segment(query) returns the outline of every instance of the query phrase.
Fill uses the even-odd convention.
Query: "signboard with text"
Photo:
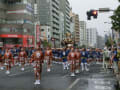
[[[36,25],[36,37],[38,43],[40,40],[40,26],[38,25]]]

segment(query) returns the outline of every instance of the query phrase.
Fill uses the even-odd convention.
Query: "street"
[[[63,70],[62,65],[63,64],[52,64],[52,71],[48,73],[46,70],[46,66],[44,63],[43,68],[43,70],[41,84],[39,85],[34,85],[34,75],[33,68],[31,66],[27,66],[25,67],[25,71],[20,71],[20,67],[13,67],[11,71],[11,74],[7,75],[6,76],[5,71],[0,71],[0,90],[116,90],[114,86],[116,81],[115,77],[109,69],[107,72],[103,70],[101,65],[91,64],[90,66],[90,70],[89,72],[83,71],[85,72],[81,72],[74,77],[71,77],[70,74],[69,70]]]

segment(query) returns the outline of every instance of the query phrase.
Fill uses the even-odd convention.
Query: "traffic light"
[[[92,13],[93,17],[96,19],[98,14],[97,10],[93,10]]]
[[[89,11],[87,13],[87,19],[90,20],[91,20],[91,15]]]
[[[90,20],[91,20],[91,16],[93,16],[94,19],[97,19],[98,14],[97,10],[89,10],[91,11],[87,11],[87,19]]]

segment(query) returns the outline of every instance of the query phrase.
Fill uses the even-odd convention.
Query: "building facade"
[[[63,12],[64,16],[64,36],[68,31],[70,34],[70,10],[71,10],[69,1],[67,0],[59,0],[60,2],[60,11]]]
[[[50,38],[54,38],[55,40],[56,47],[57,46],[61,45],[60,44],[60,32],[59,34],[60,30],[59,32],[60,28],[59,29],[60,25],[60,21],[59,19],[60,11],[59,13],[60,9],[59,4],[59,0],[38,0],[40,1],[40,5],[38,6],[40,6],[39,11],[40,9],[40,17],[39,15],[41,25],[45,26],[43,25],[50,26]]]
[[[79,15],[78,14],[74,14],[75,20],[75,42],[77,46],[81,46],[79,45],[80,43],[80,32],[79,19]]]
[[[97,48],[103,49],[105,46],[105,42],[104,37],[103,37],[99,35],[98,34],[97,41]]]
[[[75,39],[75,19],[73,15],[74,14],[70,14],[70,27],[71,37],[74,41]]]
[[[87,46],[88,45],[87,40],[87,36],[86,23],[85,21],[80,21],[79,23],[80,27],[80,30],[79,28],[80,32],[80,46],[84,46],[83,45]]]
[[[73,14],[71,10],[70,17],[71,17],[70,28],[71,34],[74,34],[71,36],[74,36],[74,40],[76,45],[79,46],[81,45],[79,45],[80,43],[80,32],[79,19],[79,15],[74,13]]]
[[[64,27],[64,16],[63,12],[60,11],[60,42],[63,43],[61,42],[65,39],[64,32],[65,32]],[[61,45],[60,43],[60,47],[62,47],[62,43]]]
[[[96,28],[88,28],[87,31],[87,38],[88,46],[91,47],[97,48],[97,39],[98,35],[97,30]]]
[[[21,46],[26,47],[33,47],[34,45],[34,14],[33,16],[34,9],[34,5],[35,1],[33,0],[0,0],[0,42],[3,43],[4,46],[7,47]]]

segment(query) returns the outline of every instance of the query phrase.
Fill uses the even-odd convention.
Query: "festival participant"
[[[55,59],[56,55],[56,49],[54,48],[52,48],[52,52],[53,56],[52,61],[53,59],[53,63],[56,63]]]
[[[53,54],[52,55],[52,51],[48,46],[45,52],[45,60],[47,60],[47,72],[50,72],[51,70],[51,65]]]
[[[0,69],[3,70],[4,69],[3,66],[3,59],[1,53],[0,54]]]
[[[6,65],[5,63],[6,67],[6,74],[10,74],[11,64],[13,58],[12,54],[9,49],[6,49],[4,56],[4,58]]]
[[[81,54],[78,48],[75,50],[76,56],[76,68],[75,72],[78,73],[80,72],[80,68],[81,60],[80,61],[81,57]]]
[[[97,65],[98,63],[96,61],[96,51],[97,50],[93,49],[92,50],[93,61],[95,61]]]
[[[41,50],[42,49],[37,48],[39,49],[35,49],[37,50],[32,54],[30,62],[31,64],[33,61],[34,65],[33,63],[34,67],[35,79],[35,83],[33,84],[37,85],[35,84],[40,84],[41,77],[42,69],[43,58],[43,54]]]
[[[4,68],[4,60],[3,59],[5,52],[4,48],[3,47],[0,53],[0,69],[3,70]]]
[[[87,53],[88,51],[88,65],[90,65],[93,60],[92,49],[88,49]]]
[[[15,65],[19,65],[18,52],[17,48],[14,48],[13,51],[14,63]]]
[[[61,56],[61,58],[63,62],[63,67],[64,71],[66,68],[68,71],[69,67],[68,65],[67,58],[68,53],[66,49],[67,48],[63,48],[60,56]]]
[[[99,65],[100,61],[100,53],[99,49],[96,49],[96,61]]]
[[[62,60],[61,59],[62,49],[60,47],[58,50],[58,64],[63,64]]]
[[[55,63],[60,63],[58,62],[59,58],[59,51],[56,47],[55,50],[54,57]]]
[[[24,71],[25,59],[26,61],[27,55],[23,48],[21,48],[21,50],[19,54],[19,58],[20,62],[21,70]]]
[[[87,61],[88,55],[85,48],[83,48],[81,54],[81,63],[82,71],[87,70],[85,71],[89,71],[88,67],[87,66]]]
[[[67,58],[68,58],[69,61],[68,61],[70,64],[71,72],[71,76],[75,76],[75,70],[76,58],[76,54],[73,47],[72,49],[71,47],[71,52],[69,53]]]
[[[116,46],[113,50],[112,59],[111,57],[113,64],[114,74],[118,75],[119,73],[118,62],[119,60],[117,56],[118,52]]]

